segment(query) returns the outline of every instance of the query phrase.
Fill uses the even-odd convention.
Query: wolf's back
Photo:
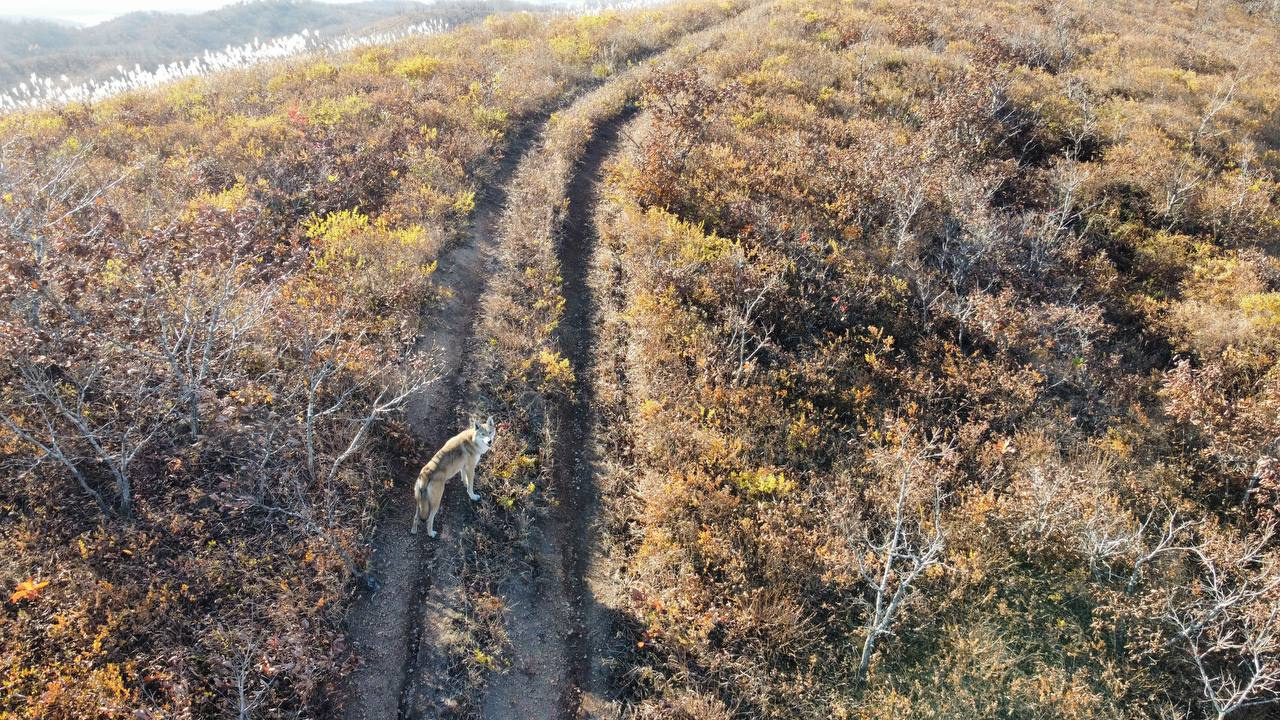
[[[423,468],[419,475],[429,476],[442,465],[448,466],[460,455],[464,453],[463,444],[470,439],[467,435],[469,431],[465,430],[449,439]]]

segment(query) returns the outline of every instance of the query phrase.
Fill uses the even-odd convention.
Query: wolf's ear
[[[492,429],[495,425],[493,417],[491,415],[487,417],[486,426]]]

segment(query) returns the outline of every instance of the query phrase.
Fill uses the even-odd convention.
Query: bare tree
[[[163,362],[169,369],[180,403],[185,409],[191,436],[196,439],[201,433],[200,401],[215,373],[249,345],[250,335],[270,308],[273,289],[265,286],[246,293],[250,282],[246,277],[245,260],[236,253],[224,263],[205,270],[192,271],[176,282],[160,283],[158,291],[147,302],[148,314],[157,320],[156,339]]]
[[[1261,207],[1265,207],[1264,195],[1259,193],[1260,188],[1267,187],[1276,179],[1265,163],[1258,162],[1258,149],[1252,141],[1239,142],[1239,149],[1235,159],[1236,172],[1221,180],[1230,200],[1213,212],[1212,220],[1215,234],[1228,239],[1250,237],[1261,218]]]
[[[1158,205],[1158,212],[1165,221],[1163,229],[1167,232],[1173,229],[1182,219],[1184,210],[1204,181],[1203,169],[1198,160],[1184,155],[1178,162],[1172,173],[1165,177],[1159,190],[1160,198]]]
[[[911,452],[904,448],[897,453],[897,495],[888,515],[881,523],[866,528],[855,552],[863,579],[868,585],[866,631],[856,675],[858,684],[865,683],[878,639],[891,634],[894,621],[920,575],[930,568],[941,563],[946,537],[940,520],[943,494],[940,474],[931,471],[927,461],[942,456],[941,452],[929,449]],[[927,497],[922,498],[918,484],[924,481]]]
[[[55,235],[64,241],[84,241],[97,238],[107,225],[110,216],[90,211],[96,202],[128,176],[128,171],[107,181],[91,181],[91,174],[85,171],[86,160],[93,152],[88,144],[74,154],[66,156],[45,156],[35,159],[23,157],[15,140],[9,140],[0,149],[0,194],[10,199],[0,205],[0,236],[14,244],[15,257],[6,258],[0,252],[0,266],[27,281],[25,298],[14,298],[24,312],[26,322],[33,331],[42,329],[41,310],[47,300],[58,300],[49,296],[50,283],[45,282],[57,244]],[[66,231],[74,224],[78,224],[71,234]]]
[[[729,323],[731,331],[729,343],[736,356],[736,365],[733,375],[733,381],[737,383],[748,364],[752,362],[757,355],[770,344],[770,337],[773,330],[773,326],[759,327],[756,315],[761,304],[780,281],[780,277],[775,275],[769,277],[756,293],[745,298],[732,308]]]
[[[1102,201],[1098,199],[1083,205],[1080,200],[1082,189],[1092,176],[1085,164],[1073,162],[1059,162],[1054,167],[1054,190],[1057,198],[1052,208],[1044,212],[1032,215],[1040,221],[1037,228],[1032,232],[1029,247],[1029,271],[1037,274],[1046,272],[1052,260],[1062,254],[1070,245],[1082,223]]]
[[[78,258],[77,248],[99,242],[111,217],[97,208],[98,201],[126,175],[102,181],[86,170],[87,148],[68,156],[27,158],[12,142],[0,147],[0,237],[0,319],[0,354],[6,387],[0,393],[0,424],[33,450],[28,464],[33,467],[50,460],[62,466],[106,517],[117,512],[129,517],[133,500],[130,466],[158,428],[154,417],[129,411],[135,402],[152,404],[152,389],[142,376],[120,383],[125,347],[97,331],[91,314],[75,302],[87,271]],[[97,484],[105,473],[113,483],[117,500],[114,507]],[[167,414],[161,402],[158,414]]]
[[[1201,116],[1198,126],[1191,134],[1189,140],[1192,148],[1198,150],[1203,140],[1221,135],[1225,130],[1213,130],[1214,122],[1218,115],[1232,103],[1236,92],[1242,80],[1247,79],[1234,75],[1226,79],[1215,88],[1214,96],[1210,100]]]
[[[414,356],[375,390],[351,383],[329,396],[322,382],[338,375],[341,364],[332,365],[326,359],[303,378],[305,396],[308,402],[306,413],[298,421],[299,427],[288,427],[289,420],[265,433],[256,467],[258,478],[255,494],[227,500],[227,506],[239,509],[255,509],[299,523],[307,533],[323,539],[337,554],[350,574],[357,574],[356,563],[335,535],[339,495],[332,490],[340,472],[364,450],[372,430],[377,423],[399,411],[414,397],[439,380],[440,376],[434,369],[434,359],[427,356]],[[300,435],[308,463],[306,471],[279,465],[288,462],[291,447],[296,447]],[[329,441],[325,444],[318,443],[321,438]]]
[[[893,264],[899,264],[915,243],[913,224],[917,216],[924,207],[926,198],[925,193],[926,187],[922,177],[906,182],[902,192],[895,194],[891,200],[892,210],[892,219],[890,225],[893,229]]]
[[[1180,543],[1195,526],[1195,522],[1179,517],[1177,511],[1166,508],[1161,514],[1151,510],[1137,526],[1124,527],[1115,522],[1115,514],[1107,512],[1098,513],[1085,524],[1081,537],[1082,549],[1089,562],[1091,572],[1098,581],[1120,582],[1126,595],[1134,595],[1148,565],[1160,556],[1188,549]]]
[[[132,411],[136,407],[145,407],[152,399],[150,389],[143,383],[134,385],[132,394],[96,403],[92,395],[101,378],[112,370],[107,363],[95,363],[84,377],[74,377],[66,370],[19,359],[9,392],[9,412],[0,413],[0,420],[12,433],[38,450],[34,463],[52,460],[62,465],[105,515],[114,514],[102,492],[94,487],[87,466],[105,471],[113,482],[118,500],[116,508],[123,517],[131,516],[133,499],[130,466],[160,426],[155,417]]]
[[[1051,3],[1047,10],[1049,26],[1044,33],[1043,52],[1046,65],[1059,69],[1066,67],[1075,57],[1077,53],[1076,30],[1079,20],[1069,3],[1061,1]]]
[[[254,711],[260,707],[277,678],[270,673],[266,673],[269,678],[255,691],[250,690],[251,679],[254,668],[254,659],[258,650],[258,645],[252,642],[239,650],[239,662],[235,664],[235,691],[236,717],[240,720],[251,720]],[[264,659],[261,665],[266,666],[268,662]]]
[[[321,476],[317,464],[318,422],[348,409],[348,404],[361,388],[358,384],[348,383],[341,387],[329,387],[336,384],[342,369],[353,360],[352,353],[357,349],[363,333],[358,334],[355,343],[345,342],[345,328],[350,324],[347,312],[339,311],[323,330],[314,333],[308,332],[301,338],[300,347],[302,366],[300,374],[304,384],[305,407],[303,431],[308,473],[314,478]]]
[[[1073,77],[1068,83],[1065,96],[1079,107],[1079,118],[1077,123],[1066,128],[1066,135],[1071,143],[1069,157],[1073,160],[1079,161],[1084,153],[1085,148],[1097,141],[1101,122],[1093,93],[1086,83]]]
[[[1223,720],[1243,709],[1280,703],[1280,559],[1267,550],[1276,529],[1270,526],[1240,543],[1219,550],[1204,543],[1188,548],[1198,569],[1191,592],[1171,600],[1165,616],[1193,665],[1193,677],[1202,689],[1204,701],[1217,720]]]

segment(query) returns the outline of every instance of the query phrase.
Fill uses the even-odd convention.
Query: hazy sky
[[[0,0],[0,16],[16,16],[37,17],[83,24],[93,24],[133,11],[157,11],[197,13],[232,4],[234,0]],[[331,2],[343,0],[324,0]]]

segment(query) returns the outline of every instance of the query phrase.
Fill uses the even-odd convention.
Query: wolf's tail
[[[420,470],[419,477],[419,481],[415,483],[415,500],[420,502],[426,499],[427,495],[430,477],[435,472],[437,465],[437,459],[435,457]]]

